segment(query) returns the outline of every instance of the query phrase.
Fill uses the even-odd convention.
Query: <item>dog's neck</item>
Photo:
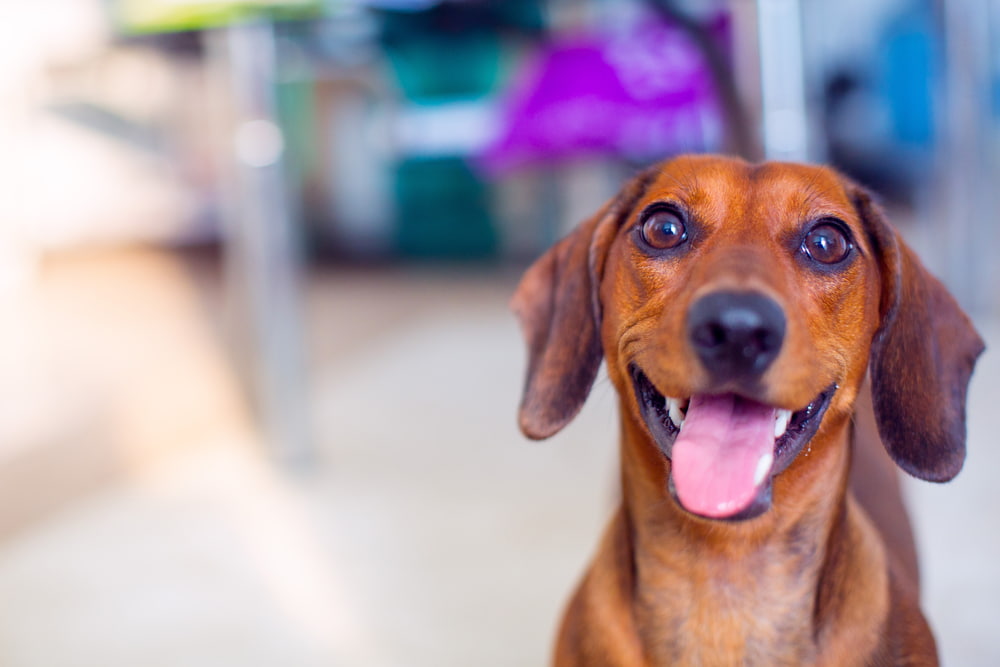
[[[885,559],[880,540],[847,491],[850,427],[847,418],[816,436],[811,450],[775,480],[773,507],[754,521],[728,523],[702,520],[685,513],[669,495],[666,485],[669,465],[639,423],[623,409],[622,448],[623,515],[628,523],[636,630],[645,649],[655,664],[816,664],[820,654],[826,664],[852,664],[859,656],[859,637],[874,649],[887,602],[885,579],[860,586],[833,588],[849,578],[835,575],[842,570],[884,574],[885,568],[852,568],[852,563]],[[866,609],[867,617],[845,618],[846,609]],[[840,655],[837,646],[853,646],[853,655]],[[870,597],[859,606],[847,595]],[[831,486],[840,491],[829,495]]]

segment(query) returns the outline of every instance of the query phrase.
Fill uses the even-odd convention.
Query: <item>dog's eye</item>
[[[853,247],[851,242],[846,235],[836,224],[825,222],[817,225],[810,230],[803,241],[801,249],[806,255],[819,262],[826,264],[835,264],[844,260],[849,254]]]
[[[665,250],[676,247],[687,240],[687,230],[680,216],[676,212],[666,209],[660,209],[652,212],[646,217],[641,226],[642,239],[652,248]]]

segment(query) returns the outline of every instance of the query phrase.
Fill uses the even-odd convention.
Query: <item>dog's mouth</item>
[[[631,373],[641,413],[658,447],[671,462],[669,490],[681,507],[693,514],[710,519],[741,520],[757,517],[771,507],[772,479],[787,468],[815,434],[837,388],[832,384],[805,407],[797,411],[780,409],[734,394],[696,395],[685,398],[667,397],[660,393],[642,371],[633,365]]]

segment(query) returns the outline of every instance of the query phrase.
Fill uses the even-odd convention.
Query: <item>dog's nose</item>
[[[687,325],[689,339],[706,370],[717,380],[745,379],[761,375],[778,355],[784,338],[786,320],[782,309],[775,301],[758,293],[725,291],[710,294],[698,299],[689,310]]]

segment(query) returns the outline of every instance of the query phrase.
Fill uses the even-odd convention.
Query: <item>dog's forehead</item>
[[[666,200],[675,202],[690,210],[706,221],[721,221],[748,215],[774,224],[786,220],[790,222],[824,216],[853,217],[853,207],[840,177],[832,169],[816,166],[775,162],[752,164],[737,159],[699,156],[686,156],[666,163],[652,180],[643,197],[643,204]]]

